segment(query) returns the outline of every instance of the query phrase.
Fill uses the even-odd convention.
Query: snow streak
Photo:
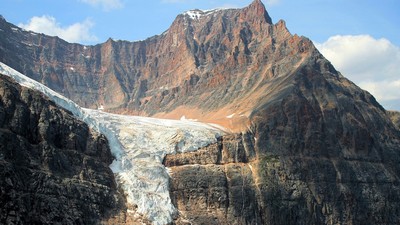
[[[74,116],[85,122],[92,128],[105,135],[109,142],[112,153],[116,158],[110,166],[127,196],[128,205],[137,206],[137,212],[129,211],[144,216],[157,225],[170,223],[177,212],[171,201],[169,194],[169,175],[167,169],[163,166],[162,161],[166,154],[173,154],[179,152],[194,151],[209,144],[216,142],[218,137],[225,132],[211,124],[202,123],[189,120],[171,120],[131,116],[112,114],[97,110],[80,108],[77,104],[43,85],[31,79],[0,62],[0,73],[11,77],[24,86],[40,91],[61,107],[72,112]]]

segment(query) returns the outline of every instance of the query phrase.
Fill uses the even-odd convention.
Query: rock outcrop
[[[323,58],[307,38],[291,35],[283,21],[273,24],[261,1],[257,0],[244,9],[235,9],[207,11],[191,11],[177,16],[170,28],[161,35],[138,42],[116,41],[110,39],[105,43],[93,46],[86,46],[68,43],[58,38],[24,31],[8,23],[4,20],[0,21],[0,61],[59,92],[84,107],[95,108],[102,106],[108,111],[178,119],[184,116],[205,121],[217,122],[235,130],[240,130],[244,127],[251,112],[260,105],[260,101],[268,101],[274,94],[276,85],[285,81],[286,76],[294,73],[309,58]],[[235,113],[230,119],[226,117]]]
[[[95,108],[101,105],[109,111],[173,118],[185,117],[218,123],[230,129],[233,134],[222,137],[218,142],[194,152],[166,156],[164,163],[171,171],[170,195],[180,213],[175,224],[400,224],[400,218],[400,131],[372,95],[358,87],[337,71],[318,51],[309,39],[291,34],[287,29],[284,21],[273,23],[260,0],[255,0],[251,5],[242,9],[204,11],[196,10],[179,15],[168,30],[161,35],[139,42],[111,41],[94,46],[86,46],[68,43],[58,38],[24,31],[0,19],[0,60],[72,99],[82,106]],[[54,143],[56,149],[58,145],[77,143],[76,139]],[[119,210],[110,204],[110,210]]]
[[[181,214],[175,223],[213,224],[400,224],[400,189],[398,175],[400,171],[400,133],[389,118],[387,113],[368,92],[362,90],[345,78],[304,38],[288,35],[283,42],[276,40],[279,36],[272,38],[272,42],[281,43],[279,51],[264,55],[264,59],[282,54],[282,59],[271,64],[279,71],[267,78],[263,77],[263,98],[257,99],[257,103],[250,113],[246,131],[229,137],[223,137],[219,143],[200,150],[195,153],[187,153],[167,156],[164,163],[171,171],[171,195]],[[260,48],[265,52],[268,48]]]
[[[370,145],[363,145],[363,139],[351,140],[345,133],[327,136],[323,146],[321,141],[298,137],[304,148],[300,148],[290,139],[275,135],[280,132],[284,133],[304,129],[313,121],[303,125],[288,125],[283,119],[261,121],[251,132],[222,137],[219,142],[195,152],[166,156],[164,163],[171,170],[171,180],[170,189],[172,200],[181,213],[174,223],[179,224],[316,224],[398,224],[400,220],[399,207],[400,186],[398,181],[400,140],[398,132],[392,130],[387,133],[385,126],[375,123],[369,127],[378,134],[366,140]],[[279,106],[278,111],[282,110],[289,121],[297,114]],[[353,120],[342,119],[342,129],[347,130]],[[317,128],[312,135],[326,135],[325,131]],[[342,141],[349,141],[361,147],[355,149]],[[397,136],[384,137],[389,134]],[[352,131],[362,133],[362,130]]]
[[[89,129],[87,125],[76,119],[67,111],[61,109],[38,92],[20,86],[7,77],[0,75],[0,203],[0,224],[82,224],[117,223],[125,220],[124,210],[125,206],[123,193],[118,190],[113,174],[109,167],[113,159],[107,141],[104,136]]]
[[[400,112],[396,111],[389,111],[387,112],[389,116],[393,122],[397,127],[399,130],[400,128]]]

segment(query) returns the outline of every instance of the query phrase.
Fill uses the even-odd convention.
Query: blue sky
[[[385,108],[400,110],[400,0],[394,0],[295,0],[263,0],[267,10],[274,22],[284,19],[289,30],[294,34],[302,35],[311,39],[325,56],[332,62],[335,67],[361,87],[368,90],[382,103]],[[9,22],[34,31],[59,36],[68,41],[86,44],[95,44],[104,42],[110,37],[114,39],[131,41],[144,39],[153,35],[160,34],[168,28],[178,14],[191,9],[209,9],[223,7],[243,7],[250,4],[252,0],[128,0],[1,0],[0,14],[4,16]]]

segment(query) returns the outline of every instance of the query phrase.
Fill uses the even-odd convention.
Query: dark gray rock
[[[369,93],[359,88],[336,71],[307,38],[291,35],[283,20],[273,24],[260,0],[255,0],[251,5],[242,9],[223,10],[199,20],[190,20],[188,15],[179,15],[166,33],[138,42],[112,41],[93,46],[85,46],[67,43],[60,39],[39,34],[34,35],[18,29],[4,20],[0,20],[0,28],[4,31],[0,37],[0,61],[45,84],[84,106],[94,108],[103,103],[110,111],[174,118],[186,117],[215,122],[232,129],[234,134],[225,136],[216,143],[194,152],[167,156],[163,163],[171,169],[171,198],[181,213],[174,223],[184,224],[400,224],[400,179],[400,132],[388,115],[396,122],[396,116],[386,112]],[[43,217],[32,216],[27,223],[55,221],[61,223],[85,222],[92,223],[97,218],[120,209],[116,201],[103,190],[109,188],[115,194],[114,180],[106,165],[111,159],[103,146],[104,138],[94,134],[87,128],[65,120],[70,114],[56,109],[23,91],[3,91],[0,112],[2,154],[0,160],[3,170],[1,200],[6,210],[1,212],[2,221],[22,221],[26,213]],[[63,205],[57,199],[72,199]]]
[[[73,117],[71,113],[59,108],[40,93],[20,86],[7,77],[0,75],[0,224],[98,224],[102,222],[122,220],[120,213],[124,208],[124,196],[117,188],[113,174],[108,166],[113,159],[105,137],[89,129],[87,125]]]
[[[386,112],[369,93],[363,91],[337,73],[333,74],[325,60],[320,60],[316,63],[307,62],[305,67],[291,77],[291,85],[283,84],[276,99],[270,99],[251,115],[251,124],[247,132],[220,138],[219,143],[200,149],[197,153],[183,153],[167,156],[164,163],[171,168],[171,197],[178,208],[182,213],[175,223],[184,224],[188,221],[197,224],[378,224],[400,224],[400,182],[398,175],[400,171],[400,133],[388,116]]]

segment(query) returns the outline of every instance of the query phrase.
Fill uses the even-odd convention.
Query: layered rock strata
[[[234,130],[242,130],[246,127],[247,117],[260,105],[260,101],[266,101],[277,94],[274,87],[285,81],[285,77],[292,74],[304,65],[304,60],[312,58],[323,58],[307,38],[290,34],[282,20],[274,24],[261,1],[257,0],[244,9],[234,9],[205,11],[191,11],[177,16],[169,29],[162,34],[139,42],[115,41],[111,39],[104,43],[93,46],[86,46],[68,43],[58,38],[25,31],[8,23],[4,20],[0,20],[0,61],[62,94],[82,106],[92,108],[104,107],[108,111],[158,117],[180,119],[183,115],[187,118],[219,123]]]
[[[382,150],[383,159],[364,152],[353,152],[346,156],[344,149],[338,154],[333,153],[328,145],[323,151],[311,153],[300,153],[284,147],[277,149],[260,146],[256,136],[260,139],[257,132],[239,135],[225,136],[217,143],[192,153],[185,153],[167,156],[164,163],[171,170],[171,180],[170,189],[172,201],[180,212],[179,217],[175,220],[175,224],[269,224],[273,225],[292,224],[394,224],[400,223],[399,204],[400,188],[398,180],[399,165],[398,146],[398,139],[390,144],[389,151]]]
[[[180,213],[174,223],[181,224],[400,224],[400,178],[400,132],[374,97],[344,77],[322,56],[307,38],[290,34],[283,20],[273,24],[260,0],[256,0],[244,9],[204,11],[191,11],[178,16],[170,28],[164,34],[138,42],[117,41],[109,40],[105,43],[93,46],[66,43],[60,39],[24,31],[0,19],[0,60],[85,106],[94,108],[102,106],[110,111],[174,118],[196,119],[216,122],[232,130],[232,135],[220,138],[218,142],[192,153],[181,153],[167,156],[163,162],[171,171],[170,193],[173,203]],[[24,211],[14,211],[12,215],[20,218]],[[81,216],[93,215],[91,208]],[[62,220],[69,221],[69,213]],[[68,144],[77,142],[68,138]],[[80,168],[81,163],[71,168]]]
[[[125,206],[123,193],[118,190],[113,174],[109,166],[113,159],[107,141],[104,136],[89,129],[87,125],[73,117],[71,113],[60,108],[50,101],[40,93],[20,86],[7,77],[0,75],[0,203],[0,224],[82,224],[117,223],[125,220],[124,210]]]

